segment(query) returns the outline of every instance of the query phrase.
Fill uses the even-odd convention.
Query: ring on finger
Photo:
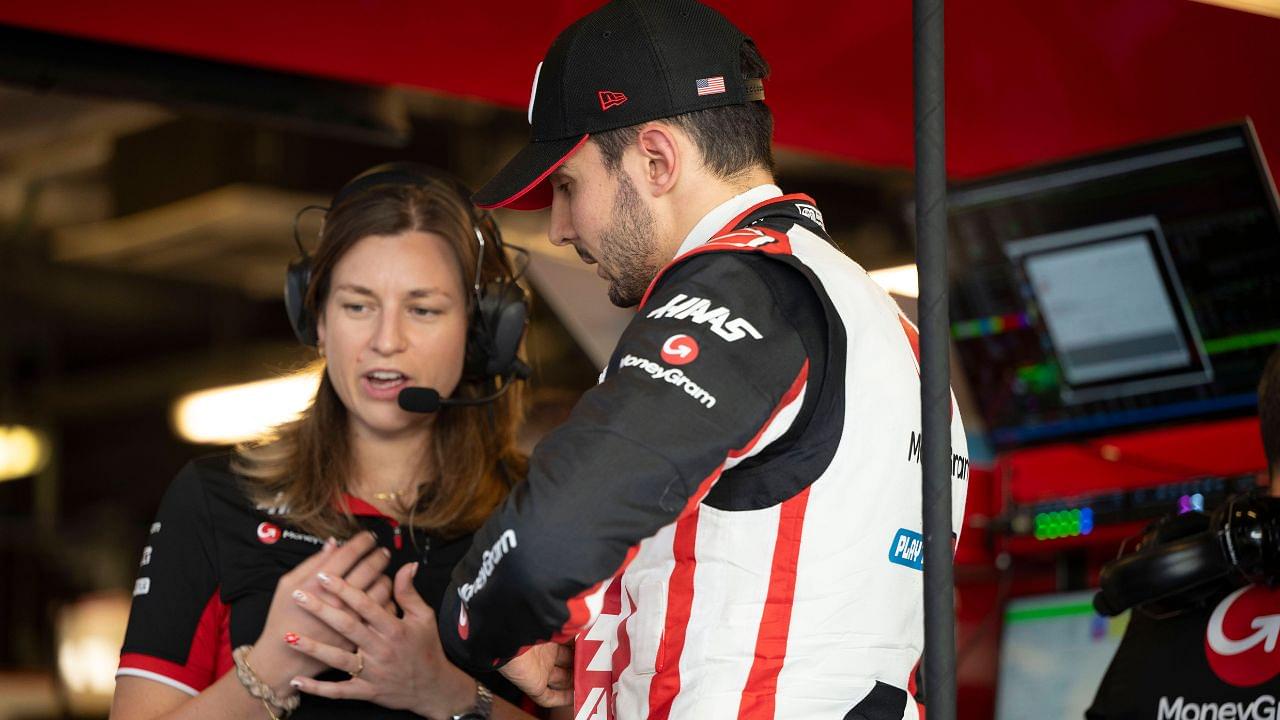
[[[362,654],[360,652],[359,648],[357,648],[354,654],[356,659],[357,666],[355,670],[349,672],[350,677],[353,679],[357,679],[364,669],[364,662]]]

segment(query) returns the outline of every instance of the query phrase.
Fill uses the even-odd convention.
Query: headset
[[[1275,586],[1280,580],[1280,499],[1270,497],[1258,490],[1232,496],[1223,507],[1211,515],[1193,513],[1165,518],[1150,526],[1138,549],[1106,564],[1100,574],[1101,591],[1094,596],[1093,605],[1102,616],[1114,616],[1131,607],[1148,608],[1158,613],[1173,613],[1214,597],[1221,589],[1252,582]]]
[[[444,186],[459,196],[467,208],[478,246],[476,270],[472,287],[474,303],[469,326],[463,379],[491,384],[499,379],[504,380],[503,386],[490,396],[473,399],[440,399],[433,389],[409,388],[402,392],[401,406],[416,412],[433,412],[442,404],[480,404],[497,398],[509,388],[513,379],[526,379],[531,370],[517,355],[528,320],[528,300],[519,282],[524,266],[517,272],[506,253],[500,232],[490,213],[475,208],[470,201],[471,190],[459,180],[427,166],[409,162],[394,162],[376,166],[356,176],[337,192],[328,207],[309,205],[299,210],[294,219],[293,233],[300,257],[288,264],[284,286],[284,299],[290,325],[297,339],[306,346],[318,346],[316,319],[304,304],[312,277],[312,259],[303,246],[298,233],[298,222],[307,211],[328,212],[357,196],[378,187],[397,186],[423,187]],[[505,273],[500,280],[481,283],[485,252],[496,252]],[[418,402],[410,401],[411,407],[405,407],[405,392],[417,391]],[[525,250],[513,247],[524,258],[526,267],[528,258]]]

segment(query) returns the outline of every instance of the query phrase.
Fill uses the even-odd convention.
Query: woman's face
[[[398,407],[397,396],[402,388],[413,386],[435,388],[443,398],[451,394],[462,376],[468,325],[467,299],[455,256],[444,238],[432,232],[409,231],[391,236],[368,236],[358,241],[335,265],[318,327],[318,336],[326,358],[329,378],[347,410],[355,432],[388,438],[420,427],[430,417],[406,412]]]

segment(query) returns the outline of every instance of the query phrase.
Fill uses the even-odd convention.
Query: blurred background
[[[441,167],[477,187],[528,139],[524,105],[533,68],[556,32],[597,3],[577,1],[444,8],[413,2],[214,4],[119,3],[112,6],[69,1],[0,6],[0,477],[0,719],[105,715],[139,553],[161,494],[181,464],[287,417],[314,386],[292,375],[313,357],[293,340],[280,298],[295,214],[371,165],[403,158]],[[1070,369],[1011,354],[992,337],[1037,326],[1037,313],[1010,309],[1013,269],[991,270],[978,249],[1075,226],[1155,213],[1171,237],[1206,214],[1176,223],[1154,204],[1145,210],[1110,189],[1109,211],[1089,218],[1049,197],[992,209],[990,188],[1093,163],[1081,158],[1229,123],[1237,141],[1226,175],[1242,189],[1223,206],[1252,208],[1249,229],[1224,263],[1277,275],[1274,194],[1259,146],[1280,154],[1280,100],[1264,81],[1280,64],[1278,6],[1163,0],[1021,3],[1010,0],[970,0],[948,4],[949,171],[971,194],[956,201],[956,384],[971,440],[969,520],[958,560],[961,717],[996,715],[1001,641],[1038,618],[1078,614],[1089,638],[1114,640],[1124,625],[1096,619],[1073,594],[1091,587],[1099,566],[1145,518],[1255,483],[1262,466],[1247,379],[1280,336],[1275,303],[1233,323],[1231,386],[1202,389],[1206,398],[1236,398],[1205,409],[1039,432],[1047,423],[1170,404],[1170,397],[1063,399]],[[785,190],[814,196],[836,241],[914,313],[909,7],[816,6],[781,17],[766,2],[717,3],[755,39],[775,70],[767,93],[778,122],[778,178]],[[545,215],[498,213],[506,241],[530,249],[532,404],[525,446],[564,418],[579,393],[592,385],[629,313],[610,307],[594,274],[545,240]],[[1124,494],[1117,512],[1109,535],[1093,535],[1095,498]],[[1203,195],[1205,184],[1173,187],[1157,184],[1165,206]],[[1229,281],[1221,275],[1186,281],[1205,297]],[[1046,593],[1049,605],[1009,606],[1012,599]],[[1249,275],[1247,293],[1280,291]],[[299,226],[305,244],[315,238],[313,214]]]
[[[0,28],[0,295],[9,311],[0,326],[0,615],[0,717],[52,717],[67,712],[104,715],[139,554],[163,490],[184,462],[284,418],[314,389],[314,381],[290,388],[244,384],[286,377],[314,357],[291,337],[282,302],[283,269],[297,254],[290,231],[294,216],[305,204],[327,205],[332,192],[368,166],[406,158],[444,168],[477,187],[528,139],[523,111],[416,89],[372,87],[203,60],[9,26]],[[534,372],[525,447],[564,417],[579,393],[591,386],[629,314],[609,305],[594,273],[546,242],[544,214],[499,214],[506,241],[534,251],[528,278],[534,304],[527,346]],[[908,178],[901,170],[867,170],[784,150],[779,157],[782,177],[818,198],[832,227],[874,267],[910,264],[913,251],[905,225]],[[300,223],[304,244],[313,249],[318,214]]]

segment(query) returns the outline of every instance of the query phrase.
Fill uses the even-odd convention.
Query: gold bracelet
[[[247,661],[247,656],[253,645],[243,645],[233,649],[233,657],[236,667],[237,678],[251,696],[262,701],[271,720],[280,720],[298,708],[300,701],[300,696],[295,694],[282,700],[277,697],[271,687],[259,679]]]

